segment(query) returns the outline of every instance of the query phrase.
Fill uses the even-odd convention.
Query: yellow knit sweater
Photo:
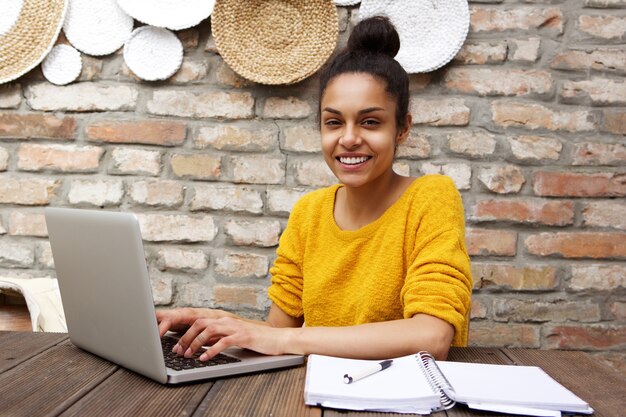
[[[276,260],[271,270],[272,284],[269,289],[269,298],[287,314],[294,317],[304,317],[307,326],[346,326],[405,318],[410,318],[418,312],[441,318],[456,328],[452,346],[465,346],[467,342],[472,283],[469,258],[466,252],[464,234],[464,213],[460,196],[451,179],[441,175],[428,175],[416,179],[398,200],[377,220],[355,231],[343,231],[335,224],[333,213],[335,195],[339,185],[313,191],[300,199],[292,210],[287,227],[281,237]]]

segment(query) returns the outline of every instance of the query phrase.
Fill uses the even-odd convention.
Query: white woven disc
[[[0,14],[0,35],[2,35],[9,31],[14,25],[17,21],[20,15],[23,5],[23,0],[0,0],[0,10],[2,11]]]
[[[162,27],[174,30],[179,30],[189,28],[195,26],[210,16],[214,8],[215,0],[117,0],[120,7],[128,14],[139,21],[153,26]]]
[[[42,71],[45,78],[50,82],[57,85],[66,85],[76,80],[80,74],[82,69],[82,59],[80,53],[76,49],[69,45],[63,44],[59,44],[53,48],[42,63]]]
[[[349,6],[358,4],[362,0],[334,0],[334,4],[338,6]]]
[[[68,40],[75,48],[88,55],[100,56],[110,54],[121,48],[133,29],[133,19],[118,6],[115,0],[69,0],[69,7],[63,29]]]
[[[387,15],[400,34],[401,46],[400,51],[395,57],[408,73],[416,73],[432,71],[441,67],[447,63],[457,54],[466,38],[469,27],[469,9],[467,0],[362,0],[358,17],[362,19],[376,15]]]
[[[129,39],[124,46],[124,60],[131,71],[140,78],[148,81],[163,80],[168,78],[178,71],[182,63],[183,55],[183,46],[177,36],[167,29],[151,26],[143,26],[133,31]]]

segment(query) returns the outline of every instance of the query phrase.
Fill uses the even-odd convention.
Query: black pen
[[[345,374],[343,378],[345,384],[349,384],[356,381],[378,372],[386,369],[390,367],[393,361],[394,360],[384,360],[360,371],[360,372],[353,374]]]

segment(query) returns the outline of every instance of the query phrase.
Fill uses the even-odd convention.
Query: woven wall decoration
[[[362,0],[359,11],[359,18],[362,19],[376,15],[383,15],[388,16],[399,32],[401,43],[401,48],[396,58],[408,73],[417,73],[433,71],[441,67],[453,59],[460,49],[466,39],[469,28],[469,8],[467,0]]]
[[[46,56],[54,45],[63,24],[67,6],[66,0],[3,0],[0,15],[0,83],[5,83],[18,78],[38,65]]]
[[[245,78],[261,84],[293,84],[310,76],[324,64],[336,47],[338,32],[338,19],[336,7],[332,0],[221,0],[216,3],[212,16],[212,29],[218,51],[229,66],[237,73]]]
[[[141,79],[149,81],[163,80],[168,78],[177,72],[182,63],[183,57],[183,48],[182,44],[176,35],[167,29],[151,26],[144,26],[134,30],[131,36],[125,44],[124,49],[124,59],[129,69]]]
[[[203,20],[210,16],[214,8],[215,0],[117,0],[120,7],[128,14],[139,21],[149,25],[167,28],[173,30],[179,30],[189,28],[197,25]]]
[[[121,48],[133,29],[134,20],[118,6],[116,0],[69,0],[69,6],[63,30],[68,40],[75,48],[88,55],[99,56],[111,54]]]
[[[65,44],[59,44],[53,48],[41,64],[44,77],[50,82],[57,85],[66,85],[76,80],[80,75],[82,68],[82,59],[80,53],[76,49],[69,45]]]

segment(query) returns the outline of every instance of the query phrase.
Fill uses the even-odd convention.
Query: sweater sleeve
[[[304,313],[302,300],[303,284],[302,261],[304,242],[299,235],[300,227],[299,228],[298,204],[296,204],[289,218],[286,228],[280,237],[276,260],[270,270],[272,276],[271,281],[271,285],[268,290],[268,295],[271,301],[287,314],[293,317],[302,317]]]
[[[405,319],[421,312],[439,318],[454,326],[455,334],[452,346],[467,346],[468,328],[471,301],[472,281],[469,258],[465,247],[464,224],[464,212],[460,196],[450,179],[443,176],[433,182],[430,193],[426,192],[427,200],[420,199],[420,207],[415,208],[419,217],[413,250],[410,254],[410,260],[404,285],[402,291],[402,297]]]

